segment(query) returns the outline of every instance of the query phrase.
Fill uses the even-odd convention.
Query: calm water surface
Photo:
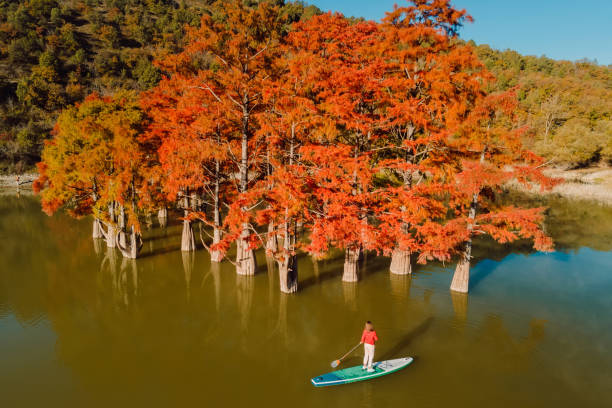
[[[452,267],[437,265],[418,267],[412,277],[389,276],[387,258],[367,257],[359,284],[341,283],[342,259],[314,262],[307,256],[300,258],[300,293],[289,296],[279,294],[276,272],[259,256],[260,273],[252,278],[236,276],[229,263],[212,270],[205,250],[183,255],[179,249],[180,225],[154,226],[145,233],[144,257],[136,261],[123,260],[118,252],[90,239],[90,220],[75,221],[61,214],[49,218],[41,213],[36,197],[0,195],[0,397],[3,407],[163,407],[214,406],[369,407],[409,406],[422,407],[612,407],[612,210],[592,204],[551,200],[547,228],[559,244],[553,254],[532,253],[527,245],[505,247],[479,242],[469,297],[449,294]],[[373,320],[380,336],[376,359],[415,356],[415,362],[402,372],[373,381],[315,390],[308,381],[311,377],[330,370],[329,363],[357,342],[365,319]],[[356,353],[344,366],[359,364],[360,356]]]

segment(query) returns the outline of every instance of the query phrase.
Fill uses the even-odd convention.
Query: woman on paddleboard
[[[378,339],[376,332],[371,321],[367,321],[362,335],[360,343],[364,345],[364,356],[363,365],[362,369],[371,372],[375,371],[372,366],[374,358],[375,348],[375,344]]]

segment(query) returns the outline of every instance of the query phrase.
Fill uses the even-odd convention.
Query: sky
[[[612,0],[452,0],[452,4],[459,9],[466,9],[474,19],[474,23],[465,25],[461,31],[460,36],[467,40],[473,39],[477,44],[487,44],[496,49],[513,49],[524,55],[547,56],[554,59],[576,60],[584,58],[594,60],[603,65],[612,64]],[[397,3],[401,5],[404,0],[306,0],[308,4],[313,4],[325,11],[331,10],[340,12],[347,16],[363,17],[367,19],[378,20]]]

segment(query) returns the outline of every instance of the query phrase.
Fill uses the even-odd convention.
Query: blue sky
[[[582,58],[595,59],[602,65],[612,64],[612,0],[453,0],[452,3],[458,8],[465,8],[474,18],[475,22],[464,27],[461,32],[461,37],[467,40],[471,39],[480,44],[488,44],[497,49],[513,49],[523,54],[540,56],[544,55],[556,59],[578,60]],[[385,11],[391,10],[394,3],[403,4],[404,0],[307,0],[308,3],[313,4],[324,10],[339,11],[348,16],[355,16],[378,20],[384,16]]]

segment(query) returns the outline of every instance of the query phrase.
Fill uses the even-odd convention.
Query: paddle
[[[363,343],[360,343],[353,347],[353,348],[340,358],[336,360],[335,360],[331,363],[331,367],[335,368],[336,367],[341,363],[341,361],[349,355]]]

